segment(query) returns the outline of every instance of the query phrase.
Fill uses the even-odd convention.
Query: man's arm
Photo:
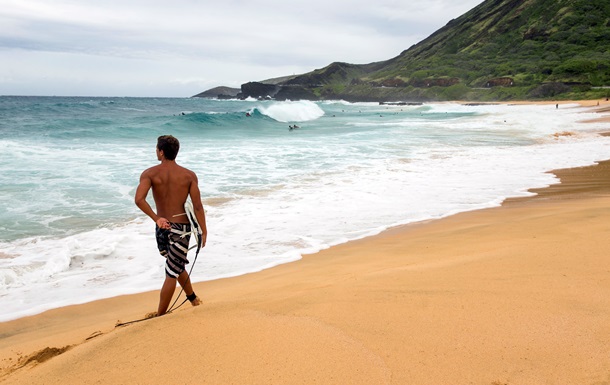
[[[140,182],[136,190],[135,197],[134,201],[137,206],[147,215],[161,228],[167,229],[171,227],[168,220],[157,215],[152,208],[148,203],[146,199],[148,192],[152,186],[152,181],[148,174],[145,170],[140,177]]]
[[[200,224],[201,232],[202,247],[205,246],[207,238],[207,228],[206,224],[205,213],[201,200],[200,191],[198,185],[198,180],[196,175],[194,175],[194,179],[191,183],[190,187],[189,192],[195,213],[197,221]]]

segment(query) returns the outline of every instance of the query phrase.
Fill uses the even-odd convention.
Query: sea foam
[[[280,122],[298,122],[309,121],[317,119],[324,115],[324,111],[316,104],[310,101],[286,101],[288,102],[274,103],[269,106],[259,107],[259,111],[264,115],[268,116],[273,119]]]

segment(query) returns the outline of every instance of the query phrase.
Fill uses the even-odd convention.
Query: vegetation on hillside
[[[325,68],[287,80],[284,85],[305,87],[321,98],[339,97],[349,100],[503,100],[533,98],[606,97],[610,90],[596,87],[610,86],[610,0],[488,0],[458,18],[453,20],[426,39],[388,61],[363,65],[334,63]]]

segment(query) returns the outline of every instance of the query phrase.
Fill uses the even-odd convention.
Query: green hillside
[[[282,84],[286,88],[282,94],[289,96],[291,90],[306,89],[319,98],[342,98],[348,100],[496,100],[550,98],[586,98],[606,96],[608,90],[596,88],[610,85],[610,0],[488,0],[446,25],[424,40],[390,60],[366,65],[335,63],[313,72],[292,78]]]

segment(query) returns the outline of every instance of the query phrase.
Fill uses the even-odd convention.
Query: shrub
[[[538,86],[532,90],[529,94],[530,97],[535,98],[547,98],[554,97],[557,95],[571,91],[570,87],[562,83],[555,82],[553,83],[548,83]]]
[[[451,86],[450,86],[441,91],[441,96],[446,100],[462,100],[470,92],[470,88],[463,84],[456,84]]]
[[[591,72],[597,70],[597,62],[587,59],[578,58],[574,58],[566,61],[561,65],[557,67],[556,72],[560,73],[573,74],[582,74]]]

